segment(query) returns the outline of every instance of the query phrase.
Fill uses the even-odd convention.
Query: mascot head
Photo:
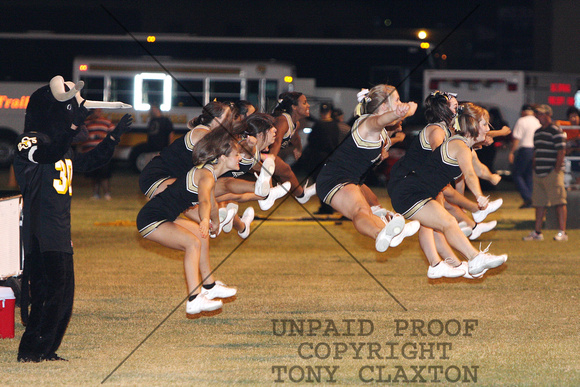
[[[109,102],[85,100],[81,97],[80,92],[84,85],[84,81],[80,81],[76,84],[69,81],[65,82],[62,76],[58,75],[51,79],[50,84],[40,88],[31,95],[26,111],[25,128],[25,132],[39,132],[47,134],[50,137],[59,131],[70,129],[75,111],[80,108],[80,106],[84,101],[84,107],[88,109],[104,108],[113,109],[131,108],[131,105],[120,102]]]

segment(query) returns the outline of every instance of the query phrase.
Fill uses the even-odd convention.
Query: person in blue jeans
[[[533,160],[534,148],[533,139],[535,131],[542,126],[534,114],[534,106],[527,104],[522,107],[521,117],[516,122],[512,133],[513,139],[512,147],[509,156],[509,161],[513,164],[512,169],[512,174],[515,185],[524,202],[519,208],[530,208],[532,204],[533,172]]]

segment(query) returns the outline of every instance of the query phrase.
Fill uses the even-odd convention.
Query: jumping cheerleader
[[[386,145],[390,144],[390,139],[385,127],[394,124],[415,113],[417,106],[414,102],[402,103],[396,90],[393,86],[385,85],[377,85],[368,94],[364,96],[362,113],[353,125],[350,134],[330,157],[317,177],[316,189],[320,200],[330,205],[336,210],[351,220],[358,232],[375,240],[375,247],[377,251],[382,252],[386,251],[394,237],[402,232],[405,222],[402,216],[396,215],[388,222],[373,214],[361,188],[361,180],[368,169],[372,167],[377,160],[384,156],[382,152]]]
[[[304,204],[316,193],[316,188],[314,184],[303,188],[299,183],[291,167],[278,156],[279,151],[291,145],[293,146],[293,154],[296,160],[300,158],[302,151],[302,146],[299,134],[300,126],[300,120],[310,116],[310,106],[305,95],[298,92],[288,92],[280,94],[278,103],[274,110],[275,124],[277,131],[276,141],[270,147],[268,153],[275,156],[275,176],[279,178],[282,182],[291,182],[291,191],[299,203]]]
[[[489,203],[488,197],[483,196],[479,183],[479,179],[474,170],[473,162],[472,147],[485,140],[489,128],[488,123],[489,116],[486,110],[473,104],[468,103],[463,105],[459,117],[460,132],[444,141],[438,148],[425,154],[421,166],[403,174],[401,169],[405,164],[408,153],[395,165],[393,174],[388,186],[388,190],[394,209],[405,216],[419,221],[421,225],[441,232],[450,246],[462,253],[468,259],[467,270],[470,276],[481,276],[489,269],[502,265],[507,259],[507,255],[496,256],[483,251],[477,251],[460,229],[458,223],[449,212],[445,210],[441,202],[433,199],[451,182],[463,175],[467,186],[475,196],[480,210],[487,210]],[[445,271],[452,276],[460,276],[465,274],[464,266],[457,265]],[[426,256],[430,256],[425,246],[421,244]],[[430,241],[429,247],[434,249],[434,241]],[[440,261],[437,265],[446,264]]]
[[[197,314],[203,311],[213,311],[222,307],[222,301],[215,298],[228,298],[234,296],[238,290],[226,286],[212,277],[209,261],[209,232],[217,233],[220,220],[214,194],[215,183],[218,176],[232,170],[238,170],[241,157],[238,152],[237,142],[225,128],[221,127],[209,133],[200,140],[192,150],[193,168],[147,202],[137,216],[137,228],[143,237],[173,249],[184,251],[184,270],[189,297],[186,307],[187,314]],[[179,218],[180,214],[189,208],[198,205],[201,220],[198,224],[189,219]]]
[[[229,105],[215,101],[204,106],[202,114],[189,122],[187,126],[191,129],[186,135],[181,138],[176,140],[167,147],[162,150],[160,154],[152,159],[146,166],[141,173],[139,180],[140,188],[145,195],[150,198],[161,192],[178,178],[189,172],[193,166],[191,159],[191,153],[195,144],[204,136],[212,130],[221,125],[226,125],[231,126],[231,111]]]

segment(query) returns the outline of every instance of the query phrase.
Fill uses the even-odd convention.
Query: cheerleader
[[[273,112],[275,119],[275,126],[277,130],[276,140],[270,147],[268,153],[275,156],[275,176],[284,182],[290,182],[291,186],[291,191],[299,203],[304,204],[316,193],[316,188],[314,184],[303,188],[299,183],[291,167],[278,156],[280,150],[292,146],[294,158],[298,160],[302,153],[302,146],[299,134],[300,126],[300,120],[310,116],[310,106],[305,95],[298,92],[286,92],[279,95],[279,101]]]
[[[139,184],[142,191],[149,199],[164,190],[179,177],[183,176],[190,171],[193,166],[191,158],[191,153],[194,146],[200,139],[215,128],[222,125],[231,126],[232,114],[229,105],[215,101],[204,106],[202,114],[188,123],[189,132],[181,138],[176,140],[162,151],[148,163],[141,173],[139,180]]]
[[[376,161],[383,157],[390,144],[390,139],[385,127],[396,123],[415,113],[417,106],[414,102],[402,103],[396,90],[393,86],[385,85],[378,85],[362,94],[361,111],[351,130],[350,134],[333,153],[321,170],[317,178],[316,191],[321,201],[332,206],[336,210],[351,220],[358,232],[375,240],[375,247],[377,251],[382,252],[386,251],[394,237],[401,233],[405,225],[404,217],[396,215],[389,221],[373,214],[364,193],[361,189],[362,179],[368,169],[372,167]]]
[[[473,104],[467,103],[458,112],[459,132],[445,140],[438,148],[425,154],[419,167],[412,170],[404,169],[407,164],[407,158],[414,156],[408,153],[395,165],[391,180],[388,185],[388,190],[394,209],[408,219],[416,219],[424,226],[441,232],[450,246],[463,254],[468,260],[467,265],[454,267],[445,270],[446,276],[460,276],[465,274],[465,266],[470,276],[481,276],[489,269],[502,265],[507,259],[507,255],[496,256],[483,251],[477,251],[470,243],[451,214],[445,210],[441,202],[433,199],[451,182],[463,175],[467,186],[475,196],[480,210],[486,211],[490,202],[482,193],[474,167],[472,151],[473,146],[485,140],[489,127],[489,115],[486,110]],[[426,255],[431,256],[426,248],[436,249],[434,241],[430,241],[429,245],[420,244]],[[446,262],[438,262],[438,266]]]
[[[444,92],[434,91],[425,99],[425,116],[428,123],[420,135],[422,150],[427,151],[435,149],[455,132],[458,103],[456,94]],[[491,231],[497,225],[496,221],[482,223],[486,215],[498,209],[503,202],[500,198],[490,204],[488,212],[484,213],[480,212],[476,203],[468,199],[452,185],[448,185],[443,191],[445,208],[454,216],[459,223],[462,230],[470,240],[475,240],[483,233]],[[483,164],[479,160],[474,150],[472,154],[474,168],[478,177],[489,181],[496,186],[502,178],[498,175],[493,173]],[[473,220],[467,216],[463,209],[473,212]],[[461,178],[457,183],[463,186],[463,182]],[[489,132],[486,137],[486,141],[490,139]]]
[[[234,102],[233,103],[233,117],[234,121],[242,121],[257,111],[255,108],[249,101],[243,100],[239,100]]]
[[[277,131],[272,116],[262,113],[254,113],[244,121],[234,126],[233,133],[246,139],[241,142],[241,149],[242,157],[239,171],[231,171],[219,177],[215,187],[216,198],[218,202],[228,201],[245,202],[257,200],[262,209],[269,209],[275,200],[285,195],[290,190],[290,183],[285,183],[272,188],[270,186],[272,176],[275,172],[275,166],[274,157],[263,153],[275,140]],[[224,225],[223,231],[229,232],[232,226],[237,229],[240,236],[245,239],[249,235],[251,219],[255,216],[252,208],[248,207],[241,218],[233,217],[232,222]],[[245,174],[252,172],[256,173],[260,171],[255,183],[244,179],[237,179]],[[228,204],[233,207],[237,210],[237,204]],[[264,202],[268,202],[265,207]]]
[[[228,298],[234,296],[238,290],[226,286],[222,282],[214,280],[209,263],[209,232],[217,233],[220,220],[214,194],[215,183],[218,176],[230,171],[239,169],[240,156],[237,142],[225,128],[220,127],[205,135],[192,150],[192,159],[195,166],[185,174],[177,178],[174,183],[166,187],[163,191],[158,193],[142,208],[137,217],[137,228],[143,237],[173,249],[184,251],[184,270],[189,298],[186,305],[186,314],[197,314],[203,311],[212,311],[223,307],[220,298]],[[200,220],[199,224],[179,216],[185,209],[198,205]]]
[[[411,144],[404,157],[396,163],[391,172],[391,181],[395,182],[422,166],[426,157],[435,149],[454,134],[455,130],[453,126],[456,116],[458,104],[455,94],[436,91],[430,94],[425,101],[425,116],[428,123]],[[419,241],[425,253],[430,265],[427,274],[429,278],[452,277],[464,276],[471,279],[466,266],[467,262],[462,263],[449,246],[443,236],[439,233],[434,233],[431,228],[422,227],[419,231]],[[479,222],[483,220],[477,204],[467,199],[448,184],[438,196],[437,200],[461,222],[461,228],[466,236],[472,235],[473,239],[494,228],[497,222],[491,222],[477,224],[467,216],[458,205],[470,210],[480,217]],[[491,203],[486,214],[498,208],[503,201],[499,199]],[[490,179],[490,174],[483,175],[480,169],[479,174]]]

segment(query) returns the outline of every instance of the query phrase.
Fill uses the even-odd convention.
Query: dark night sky
[[[0,4],[0,32],[24,32],[32,30],[44,30],[59,33],[88,34],[158,33],[212,36],[366,39],[414,39],[418,28],[428,29],[432,43],[444,42],[434,54],[435,67],[538,70],[550,70],[548,61],[538,61],[534,49],[534,35],[538,35],[536,2],[525,0],[458,1],[454,0],[420,1],[334,0],[289,0],[285,1],[245,0],[206,1],[200,0],[161,2],[90,0],[75,2],[67,0],[35,1],[4,1]],[[295,63],[300,77],[316,77],[320,85],[360,87],[374,81],[370,73],[373,66],[403,64],[411,68],[417,59],[374,47],[355,46],[335,47],[241,45],[173,44],[150,47],[154,55],[188,58],[235,59],[251,60],[272,58]],[[72,58],[79,55],[110,56],[138,56],[148,54],[134,42],[64,42],[1,39],[0,79],[45,81],[58,72],[66,76],[71,72]],[[441,61],[439,54],[447,54],[447,61]]]

